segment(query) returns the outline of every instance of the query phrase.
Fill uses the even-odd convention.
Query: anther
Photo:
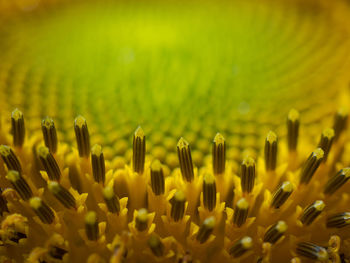
[[[0,148],[0,154],[2,158],[8,169],[9,170],[13,170],[17,171],[21,174],[22,173],[22,169],[19,161],[17,157],[10,147],[5,145],[1,145]]]
[[[57,134],[54,122],[52,118],[48,117],[47,117],[43,119],[41,124],[43,136],[46,147],[48,147],[50,151],[50,152],[55,153],[57,150]]]
[[[215,177],[211,174],[208,173],[204,175],[203,184],[203,201],[204,207],[211,211],[215,208],[216,204],[216,188]]]
[[[266,169],[267,171],[271,171],[275,170],[276,166],[277,154],[277,145],[278,139],[277,141],[277,136],[274,132],[270,131],[269,132],[265,141],[265,147],[264,151],[265,157],[265,163]]]
[[[273,196],[273,200],[272,201],[271,206],[277,209],[281,207],[279,206],[282,206],[292,193],[294,189],[293,184],[288,181],[284,182],[283,182],[281,186],[277,189]]]
[[[163,170],[161,164],[159,160],[155,160],[152,164],[150,169],[151,171],[151,186],[152,190],[155,195],[160,195],[164,194],[165,184]]]
[[[284,234],[286,231],[288,227],[286,223],[283,221],[279,221],[273,225],[269,227],[264,236],[264,242],[268,242],[272,244],[276,243]]]
[[[48,148],[44,146],[40,146],[38,149],[38,155],[41,162],[50,180],[52,180],[59,181],[61,176],[61,172],[59,167],[56,161],[53,156],[50,152]]]
[[[197,241],[202,244],[203,243],[207,241],[213,231],[216,221],[215,223],[215,218],[212,216],[205,219],[199,229],[196,237]]]
[[[54,220],[54,213],[53,211],[41,198],[37,197],[32,197],[29,202],[31,207],[42,222],[42,223],[47,224],[51,224]]]
[[[219,174],[223,174],[225,172],[226,154],[226,143],[224,137],[219,133],[217,133],[213,141],[212,159],[213,165],[213,171],[215,175]]]
[[[145,135],[143,129],[139,126],[136,130],[133,137],[133,166],[134,172],[137,172],[138,174],[142,174],[144,170],[145,159],[146,149],[146,142]]]
[[[304,210],[300,218],[300,221],[305,225],[310,225],[321,213],[324,210],[325,206],[324,202],[322,200],[318,200],[316,201],[304,209]]]
[[[120,204],[118,196],[114,193],[113,187],[109,186],[106,186],[103,191],[103,197],[108,209],[111,213],[119,213],[120,211]]]
[[[342,131],[346,128],[348,116],[348,112],[342,109],[338,110],[334,117],[333,130],[334,128],[334,140],[337,141]]]
[[[314,152],[313,151],[304,164],[304,165],[301,172],[300,179],[300,183],[304,184],[308,184],[310,181],[312,177],[321,163],[323,159],[324,155],[324,151],[320,148],[317,148]]]
[[[298,244],[297,243],[296,253],[301,256],[307,257],[307,258],[320,261],[324,261],[328,260],[329,256],[327,250],[324,248],[315,244],[308,242],[302,242]]]
[[[59,200],[61,204],[67,208],[75,208],[76,206],[76,201],[73,195],[65,188],[55,181],[49,181],[48,184],[48,188],[51,193]]]
[[[146,230],[148,226],[148,213],[147,209],[143,208],[139,210],[138,209],[137,215],[135,221],[135,226],[137,230],[141,232]]]
[[[153,254],[157,257],[162,257],[164,254],[164,246],[162,242],[159,237],[154,234],[152,234],[148,240],[148,245],[150,248]]]
[[[248,216],[249,205],[248,201],[244,198],[241,198],[241,199],[237,201],[234,211],[234,215],[233,220],[234,224],[235,224],[239,227],[240,227],[245,223]]]
[[[97,218],[97,214],[93,211],[88,211],[85,217],[85,230],[87,238],[92,241],[97,241],[99,236],[99,230]]]
[[[344,213],[339,213],[332,215],[327,218],[326,223],[327,228],[341,228],[350,225],[350,212],[342,212]]]
[[[180,190],[176,192],[173,197],[170,201],[171,205],[171,218],[176,222],[182,219],[184,215],[185,209],[185,205],[186,199],[185,195],[183,191]]]
[[[100,182],[104,183],[105,179],[105,166],[104,155],[102,151],[102,147],[99,145],[96,144],[92,147],[91,152],[91,156],[92,170],[93,176],[95,181],[99,183]]]
[[[4,212],[9,212],[7,205],[7,201],[6,200],[2,194],[2,190],[0,187],[0,216],[2,216]]]
[[[74,123],[74,127],[76,138],[79,154],[80,157],[89,157],[90,151],[90,139],[87,125],[86,120],[85,118],[79,115],[75,120]]]
[[[6,176],[6,177],[11,183],[13,187],[18,193],[23,200],[27,200],[31,198],[33,195],[32,191],[25,179],[16,171],[12,170],[9,170]]]
[[[324,152],[324,156],[323,161],[325,162],[327,159],[329,152],[331,148],[332,144],[335,134],[333,129],[329,128],[327,128],[322,132],[320,140],[318,146],[318,148],[321,148]]]
[[[246,236],[236,242],[231,248],[229,251],[229,253],[233,258],[237,258],[241,256],[251,249],[253,245],[252,238]]]
[[[297,110],[293,109],[289,111],[289,112],[287,120],[288,140],[288,145],[289,151],[296,151],[298,141],[299,129],[300,122],[299,117],[299,113]]]
[[[20,110],[16,109],[12,112],[11,117],[11,123],[12,125],[11,130],[13,137],[13,142],[14,146],[20,147],[23,145],[25,137],[25,127],[23,114]]]
[[[330,195],[337,191],[340,187],[344,185],[350,178],[350,168],[343,168],[335,175],[329,179],[325,187],[324,193]]]
[[[253,158],[249,157],[248,157],[244,159],[241,165],[241,187],[243,192],[247,192],[249,193],[253,190],[255,182],[255,162]]]
[[[189,144],[186,140],[181,137],[177,145],[177,150],[179,161],[181,172],[183,177],[186,181],[190,182],[192,181],[194,177],[193,164],[192,160],[191,151]]]

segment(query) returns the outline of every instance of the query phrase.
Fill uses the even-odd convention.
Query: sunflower
[[[280,0],[186,1],[145,1],[16,0],[0,2],[0,242],[0,262],[183,262],[350,262],[350,207],[349,203],[350,151],[348,124],[350,45],[350,4],[344,0],[327,1],[323,0],[291,1]]]

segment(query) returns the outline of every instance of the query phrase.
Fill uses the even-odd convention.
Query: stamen
[[[29,202],[30,204],[30,205],[36,214],[44,224],[51,224],[54,220],[54,213],[52,210],[41,198],[37,197],[32,197]]]
[[[234,258],[240,257],[241,256],[252,248],[253,244],[252,240],[250,237],[246,236],[239,240],[233,245],[229,251],[229,254]]]
[[[288,227],[286,223],[283,221],[278,221],[277,223],[269,227],[264,236],[264,242],[268,242],[272,244],[276,243],[283,235],[286,231]]]
[[[309,157],[304,164],[304,165],[301,172],[300,179],[300,183],[304,184],[308,184],[310,181],[312,177],[321,163],[323,159],[324,155],[324,151],[320,148],[317,148]]]
[[[269,132],[265,141],[265,148],[264,152],[265,156],[265,163],[266,169],[267,171],[271,171],[275,170],[276,166],[277,154],[277,136],[274,132],[270,131]]]
[[[288,181],[284,182],[282,184],[273,195],[273,199],[271,205],[273,207],[277,209],[285,203],[285,202],[292,193],[294,189],[293,184]]]
[[[339,213],[332,215],[331,216],[327,218],[326,224],[327,228],[341,228],[350,225],[350,212],[342,212],[344,213]]]
[[[33,195],[32,191],[28,184],[25,180],[18,172],[13,170],[9,170],[6,176],[6,177],[11,183],[13,187],[18,193],[23,200],[27,200],[31,198]]]
[[[106,186],[103,191],[103,193],[104,199],[108,209],[111,213],[117,213],[117,215],[120,211],[120,204],[118,196],[114,193],[114,191],[113,187],[109,186]]]
[[[20,110],[16,109],[12,112],[11,117],[12,130],[11,130],[13,137],[13,142],[14,146],[20,147],[23,145],[25,137],[25,127],[23,114]]]
[[[298,140],[299,130],[300,122],[299,117],[299,113],[297,110],[293,109],[289,111],[289,112],[287,120],[288,138],[288,145],[289,151],[296,151]]]
[[[179,161],[181,172],[183,177],[186,181],[190,182],[192,181],[194,177],[193,164],[192,160],[191,151],[189,144],[186,140],[181,137],[177,145],[177,150]]]
[[[146,230],[148,226],[148,213],[147,209],[143,208],[139,210],[138,209],[137,215],[135,221],[135,226],[137,230],[141,232]]]
[[[253,190],[255,182],[255,162],[253,158],[249,157],[248,157],[244,159],[241,165],[241,187],[243,192],[245,192],[249,193]]]
[[[67,208],[75,208],[76,206],[76,201],[73,195],[65,188],[55,181],[49,181],[48,184],[48,188],[53,195],[59,200],[61,204]]]
[[[184,192],[180,190],[176,192],[174,196],[170,201],[171,205],[171,218],[176,222],[182,219],[184,215],[186,198]]]
[[[342,109],[341,109],[335,114],[334,118],[334,122],[333,126],[334,132],[335,133],[334,140],[337,141],[342,131],[346,128],[348,116],[348,112]]]
[[[89,157],[90,151],[90,139],[87,125],[86,120],[85,118],[79,115],[75,120],[74,125],[75,132],[76,138],[79,154],[80,157]]]
[[[161,164],[159,160],[154,160],[151,166],[151,183],[152,191],[153,191],[155,195],[160,195],[164,194],[165,186],[164,176],[163,171]]]
[[[213,171],[215,175],[219,174],[223,174],[225,172],[226,154],[226,143],[224,137],[219,133],[217,133],[215,137],[214,136],[212,155],[213,167]]]
[[[208,173],[204,175],[203,184],[203,201],[204,207],[211,211],[215,208],[216,204],[216,185],[214,176],[211,174]]]
[[[4,212],[9,212],[7,205],[7,202],[5,198],[3,197],[2,192],[3,192],[1,188],[0,189],[0,216],[2,216]]]
[[[324,248],[312,243],[308,242],[302,242],[297,245],[296,252],[298,255],[302,256],[315,260],[324,261],[328,260],[329,256],[327,250]]]
[[[99,236],[99,230],[98,225],[97,216],[96,212],[92,211],[88,211],[85,217],[85,230],[87,238],[92,241],[97,241]]]
[[[237,201],[234,212],[234,216],[233,221],[238,227],[241,227],[246,221],[248,215],[249,205],[248,201],[244,198],[241,198],[241,199]]]
[[[140,174],[142,174],[144,170],[145,159],[146,151],[146,144],[145,135],[143,129],[139,126],[136,130],[134,134],[133,141],[133,167],[134,171]]]
[[[324,210],[325,206],[324,202],[322,200],[318,200],[316,201],[304,209],[304,210],[300,218],[300,221],[305,225],[310,225],[321,213]]]
[[[42,128],[43,137],[45,142],[46,147],[48,147],[50,151],[50,152],[55,153],[57,150],[57,134],[54,122],[52,118],[48,117],[44,118],[46,119],[43,119],[41,124]]]
[[[2,158],[8,169],[9,170],[13,170],[17,171],[21,174],[22,173],[22,169],[19,161],[15,154],[10,147],[5,145],[1,145],[0,148],[0,154]]]
[[[96,144],[92,147],[91,152],[91,156],[92,170],[93,176],[95,181],[99,183],[100,182],[104,183],[105,179],[105,166],[104,155],[102,151],[102,147],[99,145]]]
[[[212,215],[211,217],[206,218],[203,223],[200,227],[197,234],[196,238],[198,242],[202,244],[203,243],[207,241],[213,231],[213,230],[215,226],[215,219]]]
[[[340,187],[344,185],[350,178],[350,168],[343,168],[334,176],[329,179],[325,187],[324,193],[330,195],[337,191]]]
[[[156,257],[162,257],[164,254],[164,246],[162,242],[159,237],[153,234],[153,236],[152,234],[148,240],[148,244],[151,250]]]
[[[48,148],[44,146],[42,146],[38,148],[38,155],[45,170],[46,171],[49,178],[51,180],[59,181],[61,176],[61,172],[59,167],[56,161],[53,156],[50,152]]]
[[[322,132],[319,144],[318,143],[318,148],[321,148],[324,152],[324,156],[323,160],[324,162],[326,161],[330,150],[332,145],[335,134],[333,129],[327,128]]]

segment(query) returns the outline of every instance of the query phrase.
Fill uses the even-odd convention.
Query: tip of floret
[[[42,206],[42,202],[40,198],[38,197],[32,197],[29,202],[31,207],[35,210],[37,210]]]
[[[0,145],[0,153],[1,155],[6,157],[6,156],[10,155],[11,151],[10,152],[10,147],[9,147],[5,145]]]
[[[242,245],[245,249],[250,249],[252,246],[253,245],[252,238],[248,236],[244,236],[246,237],[243,237],[241,241]]]
[[[215,142],[213,143],[220,144],[224,144],[225,142],[225,140],[223,136],[219,133],[218,132],[215,136],[213,141]]]
[[[281,187],[282,188],[284,192],[292,192],[294,188],[292,183],[288,181],[287,181],[283,183]]]
[[[54,127],[54,123],[53,119],[49,117],[45,117],[42,121],[42,125],[48,128],[50,128]]]
[[[48,187],[51,192],[55,194],[58,194],[60,191],[60,186],[58,182],[54,181],[49,181],[48,183]]]
[[[76,117],[74,124],[80,128],[82,128],[85,124],[86,126],[86,119],[82,116],[80,115]]]
[[[277,140],[277,136],[273,131],[269,131],[267,135],[266,140],[271,143],[276,142]]]
[[[17,171],[13,170],[9,170],[6,176],[6,177],[9,181],[13,182],[13,183],[18,181],[20,179],[20,175]]]
[[[113,198],[114,194],[115,196],[114,192],[113,187],[109,186],[106,186],[103,190],[103,194],[104,198],[108,199],[108,200],[112,198]]]
[[[248,201],[244,198],[240,198],[242,199],[238,200],[236,206],[240,209],[244,210],[248,209],[249,205]]]
[[[283,233],[288,229],[288,228],[287,224],[283,221],[278,221],[277,225],[276,226],[276,230],[278,230],[278,232]]]
[[[189,145],[189,143],[182,137],[181,137],[178,142],[177,145],[177,147],[181,149],[184,148],[188,147]]]
[[[147,209],[143,208],[142,207],[139,211],[138,209],[137,218],[140,222],[146,222],[148,219],[148,213]]]
[[[97,217],[96,212],[92,211],[91,211],[87,212],[87,213],[85,217],[85,223],[89,225],[94,225],[97,221]]]
[[[313,153],[313,156],[316,157],[317,160],[322,159],[324,156],[324,152],[321,148],[317,148]]]
[[[207,229],[211,229],[215,227],[215,222],[216,224],[215,217],[213,216],[206,218],[203,223],[203,225],[205,225]]]
[[[323,130],[322,135],[327,138],[330,139],[334,137],[335,135],[334,129],[330,128],[327,128]]]
[[[186,198],[184,192],[181,190],[177,191],[174,195],[174,199],[177,201],[182,202],[186,200]]]
[[[314,207],[315,209],[319,211],[322,211],[325,207],[325,203],[321,200],[317,200],[316,202],[315,200]]]
[[[244,166],[249,167],[255,166],[255,160],[251,157],[248,157],[244,158],[244,159],[242,163],[242,165],[246,165]]]
[[[48,148],[44,146],[40,146],[37,151],[39,156],[45,159],[48,155],[49,154],[49,150]]]
[[[295,109],[291,109],[288,114],[288,118],[289,120],[294,122],[298,120],[300,115],[299,116],[299,112]]]
[[[91,154],[98,156],[100,156],[102,153],[102,147],[100,145],[96,144],[91,148]]]
[[[137,137],[141,138],[145,137],[145,134],[142,128],[140,127],[142,126],[138,126],[134,134],[135,137],[137,138]]]
[[[205,184],[211,184],[215,183],[215,177],[210,173],[206,173],[204,176],[203,180]]]
[[[154,171],[160,171],[162,168],[160,161],[157,159],[153,161],[151,165],[151,170]]]
[[[21,119],[23,118],[23,114],[20,110],[16,108],[17,109],[13,110],[11,115],[12,119],[17,120]]]

